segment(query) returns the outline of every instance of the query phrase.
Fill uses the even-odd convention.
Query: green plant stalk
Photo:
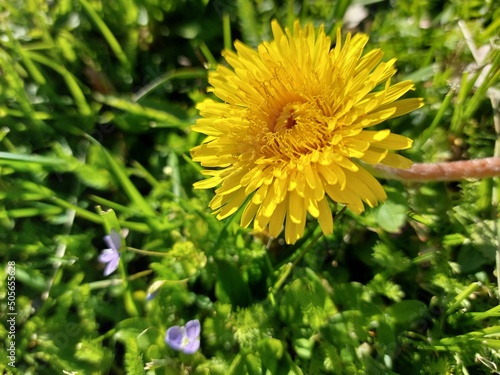
[[[2,49],[0,49],[0,66],[2,70],[2,74],[10,90],[15,91],[15,97],[25,117],[29,118],[33,123],[35,125],[34,130],[37,134],[37,136],[41,137],[40,131],[45,125],[45,123],[34,116],[36,112],[24,88],[24,80],[19,75],[16,69],[15,64],[11,57]]]
[[[129,215],[133,215],[142,216],[142,212],[139,210],[122,205],[118,203],[116,203],[107,199],[93,195],[90,195],[89,198],[93,201],[101,205],[103,205],[113,209],[113,210],[118,211],[125,213]]]
[[[84,134],[86,138],[90,140],[94,144],[100,147],[109,166],[114,175],[117,179],[129,198],[135,205],[135,206],[143,211],[146,219],[150,227],[156,230],[160,229],[157,222],[153,218],[157,216],[155,212],[130,180],[122,167],[106,149],[102,145],[89,135]]]
[[[159,76],[142,88],[133,96],[132,101],[136,102],[155,90],[158,87],[164,84],[169,81],[177,79],[188,79],[205,78],[207,74],[206,69],[200,69],[186,68],[184,69],[173,70]],[[212,55],[213,62],[215,60]]]
[[[138,162],[136,161],[131,161],[132,166],[137,169],[140,172],[135,174],[138,175],[146,180],[151,186],[156,188],[160,186],[160,182],[143,166]]]
[[[5,115],[21,118],[25,117],[26,113],[22,111],[14,109],[4,107],[0,107],[0,113],[2,116]],[[38,120],[43,120],[52,119],[53,117],[52,115],[46,112],[34,111],[31,114],[33,119]]]
[[[223,31],[224,49],[229,50],[233,49],[232,48],[232,41],[231,30],[230,19],[230,15],[228,12],[224,12],[223,15],[222,19],[223,23]]]
[[[473,316],[472,320],[476,321],[480,321],[484,319],[488,319],[488,318],[500,316],[500,305],[497,306],[492,308],[484,312],[476,313],[468,313]]]
[[[78,110],[82,116],[90,116],[93,112],[88,103],[82,90],[77,82],[76,78],[63,66],[56,63],[41,54],[32,51],[28,52],[28,54],[31,59],[51,68],[62,76],[77,106]]]
[[[464,299],[466,298],[479,288],[482,284],[479,282],[475,282],[471,284],[455,297],[454,301],[451,306],[447,309],[446,314],[447,315],[449,315],[456,310]]]
[[[462,134],[464,126],[464,119],[465,105],[466,99],[473,88],[475,83],[479,77],[481,72],[479,71],[474,75],[472,79],[469,79],[469,72],[463,72],[462,79],[460,85],[460,90],[458,94],[457,100],[454,106],[454,110],[453,115],[451,121],[450,129],[454,134],[458,136]]]
[[[274,285],[272,289],[272,293],[274,294],[280,289],[292,270],[302,259],[305,255],[316,243],[323,235],[321,229],[316,235],[309,243],[308,245],[304,247],[302,251],[296,257],[293,262],[289,262],[284,265],[285,269],[284,270]]]
[[[180,171],[179,168],[179,162],[176,152],[170,151],[168,156],[167,163],[170,168],[172,172],[170,176],[172,184],[172,192],[174,195],[174,201],[177,202],[181,196],[182,191]]]
[[[79,0],[82,6],[88,15],[95,24],[106,40],[112,50],[118,59],[127,70],[131,70],[131,65],[126,55],[115,37],[110,30],[106,24],[97,13],[91,5],[87,0]]]
[[[25,208],[11,209],[6,212],[7,216],[14,219],[19,218],[24,218],[38,216],[45,216],[45,215],[49,216],[62,214],[63,210],[61,207],[53,206],[48,206],[46,207],[33,207]]]
[[[423,145],[430,137],[434,132],[437,127],[441,122],[442,119],[445,112],[448,108],[455,94],[456,89],[452,88],[446,95],[435,117],[432,122],[428,128],[424,130],[420,136],[413,145],[413,150],[420,150]]]
[[[103,280],[92,282],[91,282],[87,284],[90,289],[90,290],[103,289],[107,288],[111,286],[121,285],[124,281],[121,279],[105,279],[107,280]],[[128,277],[128,281],[132,281],[149,275],[153,273],[153,271],[151,270],[146,270],[133,274]]]
[[[284,265],[285,269],[276,282],[272,288],[270,294],[275,294],[281,287],[286,279],[289,275],[292,270],[302,259],[305,255],[317,242],[321,237],[322,237],[323,233],[320,229],[318,232],[309,243],[295,258],[291,263],[289,262]],[[347,206],[344,206],[339,212],[335,214],[333,219],[334,221],[338,218],[347,210]],[[294,254],[292,257],[296,256]]]
[[[164,257],[170,255],[166,252],[159,252],[144,250],[131,247],[127,247],[127,250],[143,255],[147,255]]]
[[[210,69],[214,69],[218,66],[217,61],[211,52],[206,44],[202,41],[198,41],[198,46],[206,59],[208,63],[208,68]]]
[[[108,95],[103,95],[98,93],[94,93],[93,97],[97,101],[132,114],[145,117],[168,124],[168,127],[178,127],[186,125],[186,122],[167,112],[138,104],[119,97]]]
[[[477,110],[481,102],[485,97],[488,90],[491,87],[499,80],[500,76],[500,54],[498,54],[496,58],[493,62],[490,70],[487,75],[487,76],[477,89],[472,97],[468,102],[464,112],[464,121],[469,120]],[[493,108],[494,113],[496,108]],[[480,73],[483,71],[481,69]]]
[[[33,79],[37,84],[42,85],[46,84],[46,80],[42,73],[41,73],[33,62],[26,53],[26,52],[17,40],[13,37],[11,29],[7,24],[6,26],[4,17],[1,17],[2,23],[4,23],[4,27],[3,30],[7,35],[12,48],[20,56],[27,70]]]
[[[63,200],[55,196],[51,196],[50,200],[62,207],[75,210],[76,214],[87,220],[97,224],[102,224],[103,222],[102,218],[98,215],[84,209],[80,207],[69,202]],[[142,233],[146,233],[146,234],[151,232],[150,228],[146,224],[142,223],[132,222],[128,222],[123,220],[119,220],[120,225],[126,228]]]
[[[293,24],[296,17],[295,14],[294,8],[295,4],[294,5],[295,1],[293,0],[287,0],[286,4],[287,12],[287,18],[286,23],[287,27],[291,30],[293,30]],[[307,1],[303,1],[303,3],[301,9],[301,20],[304,18],[307,10]]]
[[[237,370],[243,358],[241,354],[237,354],[231,363],[231,364],[227,372],[228,375],[233,375],[231,374],[238,375],[235,371]]]

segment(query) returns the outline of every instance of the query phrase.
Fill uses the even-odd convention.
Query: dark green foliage
[[[189,150],[202,140],[190,127],[199,115],[194,105],[207,97],[207,68],[223,61],[219,54],[231,35],[253,46],[271,37],[270,20],[275,18],[289,27],[295,18],[321,24],[334,39],[338,25],[371,35],[367,49],[382,48],[385,60],[398,58],[395,80],[414,79],[417,89],[408,96],[425,98],[425,108],[382,125],[415,140],[414,147],[405,153],[415,161],[459,160],[493,156],[498,143],[493,116],[498,116],[500,7],[493,1],[384,1],[158,0],[17,0],[0,2],[0,301],[0,372],[8,374],[250,374],[487,374],[500,369],[500,330],[495,258],[499,250],[498,179],[444,183],[384,182],[389,200],[359,217],[347,212],[336,220],[334,234],[320,239],[299,259],[299,254],[309,245],[317,230],[315,220],[307,224],[305,238],[292,247],[239,227],[239,214],[220,222],[207,209],[213,192],[192,189],[192,183],[202,178],[201,167],[190,160]],[[164,341],[167,328],[195,319],[201,321],[200,350],[192,356],[172,350]],[[106,246],[102,238],[112,228],[129,230],[120,268],[106,279],[97,257]],[[7,365],[10,327],[8,298],[9,262],[15,262],[16,319],[15,330],[15,367]],[[344,18],[353,2],[365,6],[366,16],[356,26]],[[477,48],[491,48],[478,66],[463,34],[468,29]],[[483,68],[490,66],[489,73],[479,76]]]

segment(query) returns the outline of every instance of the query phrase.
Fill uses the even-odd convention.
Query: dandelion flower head
[[[198,105],[201,117],[192,129],[207,136],[201,144],[191,150],[192,159],[208,169],[201,173],[212,177],[195,183],[195,188],[206,189],[218,186],[210,206],[221,220],[233,214],[244,204],[240,225],[246,227],[252,223],[257,232],[268,230],[271,236],[277,237],[284,228],[286,242],[292,244],[303,235],[307,214],[317,219],[323,232],[329,235],[333,230],[331,202],[343,204],[356,214],[363,212],[365,203],[372,208],[386,199],[386,193],[380,184],[357,160],[373,165],[378,163],[397,168],[407,168],[412,165],[409,160],[393,152],[411,147],[412,140],[387,130],[365,130],[386,120],[406,114],[422,106],[422,100],[417,98],[399,99],[414,87],[410,80],[391,84],[391,78],[396,72],[394,59],[382,63],[382,51],[378,49],[362,54],[369,37],[363,34],[347,35],[344,42],[338,29],[335,47],[331,48],[331,42],[322,25],[316,32],[312,24],[301,27],[297,20],[292,30],[283,30],[277,22],[272,21],[273,41],[261,43],[256,50],[238,41],[234,44],[236,52],[227,50],[222,53],[229,66],[219,65],[216,71],[209,73],[210,91],[223,102],[207,100]]]

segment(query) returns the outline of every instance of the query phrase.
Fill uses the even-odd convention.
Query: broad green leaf
[[[428,310],[426,305],[422,302],[418,300],[403,300],[392,305],[388,307],[384,312],[393,319],[396,323],[403,324],[408,324],[417,319],[424,317],[428,314]]]
[[[376,210],[376,219],[379,226],[384,230],[390,233],[395,233],[399,231],[405,223],[406,219],[406,213],[408,209],[405,205],[399,204],[389,200],[379,206]]]
[[[242,307],[247,306],[251,301],[251,293],[246,281],[243,279],[241,270],[227,260],[220,259],[216,260],[217,268],[217,278],[216,293],[221,301],[225,302],[229,302],[234,306],[238,306]]]

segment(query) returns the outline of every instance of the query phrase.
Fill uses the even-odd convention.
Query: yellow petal
[[[323,233],[326,235],[332,234],[333,230],[333,220],[332,213],[328,204],[328,202],[326,198],[325,198],[318,202],[319,211],[319,215],[318,220]]]

